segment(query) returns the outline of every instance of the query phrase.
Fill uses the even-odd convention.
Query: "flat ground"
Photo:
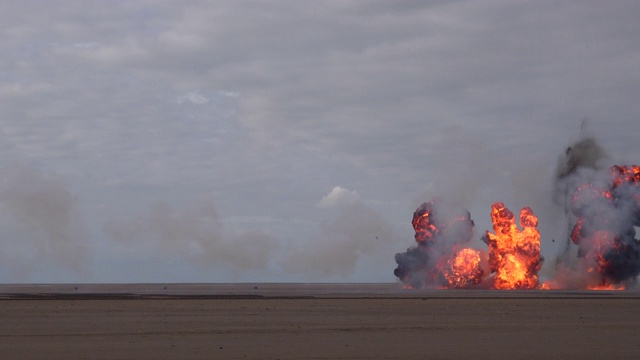
[[[156,292],[101,292],[81,293],[86,286],[73,286],[70,292],[52,291],[48,287],[37,293],[32,290],[19,292],[4,286],[0,301],[0,359],[366,359],[524,359],[557,358],[574,359],[635,358],[640,352],[640,297],[630,293],[466,292],[388,292],[370,285],[351,290],[313,287],[309,290],[293,287],[278,292],[277,285],[258,287],[199,288],[196,293],[162,287]]]

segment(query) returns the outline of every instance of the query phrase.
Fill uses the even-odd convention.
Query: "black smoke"
[[[412,223],[415,233],[416,244],[403,253],[398,253],[394,256],[398,267],[394,270],[395,276],[407,286],[414,288],[430,288],[445,285],[446,281],[438,266],[438,261],[449,258],[454,252],[454,246],[467,243],[472,239],[474,223],[470,217],[470,213],[466,210],[445,205],[439,200],[435,199],[419,206],[413,215]]]
[[[578,256],[586,259],[602,278],[600,282],[604,284],[616,284],[629,280],[634,280],[640,273],[640,241],[635,238],[636,232],[634,226],[640,226],[640,167],[634,166],[621,166],[615,165],[610,168],[607,177],[597,182],[583,184],[573,193],[570,206],[571,212],[576,218],[570,237],[579,248]]]

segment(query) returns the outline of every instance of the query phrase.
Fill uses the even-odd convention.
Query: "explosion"
[[[631,166],[622,166],[614,165],[609,170],[609,178],[599,184],[588,183],[581,186],[577,189],[571,198],[571,212],[576,218],[570,237],[573,243],[579,246],[578,255],[589,264],[588,271],[599,275],[597,287],[607,288],[628,280],[632,280],[640,274],[640,243],[635,237],[635,226],[640,226],[640,167],[635,165]]]
[[[452,257],[448,259],[445,266],[441,269],[442,273],[446,280],[449,288],[467,288],[477,284],[482,280],[484,273],[480,266],[481,260],[480,252],[471,248],[463,248]]]
[[[615,165],[609,168],[606,178],[577,185],[568,199],[567,212],[571,226],[566,238],[578,247],[578,266],[562,268],[563,274],[540,285],[538,275],[543,259],[540,253],[540,234],[537,229],[538,219],[529,207],[521,208],[518,228],[514,214],[500,202],[493,203],[491,210],[493,233],[486,231],[482,239],[488,247],[487,253],[469,247],[473,234],[474,223],[467,210],[447,207],[438,199],[420,205],[413,215],[412,223],[415,233],[416,244],[405,252],[396,254],[397,267],[393,273],[409,288],[489,288],[501,290],[520,289],[537,289],[541,290],[575,288],[591,290],[622,290],[640,274],[640,240],[635,239],[635,226],[640,226],[640,166]]]
[[[540,236],[536,228],[537,220],[530,208],[521,209],[520,222],[523,227],[522,232],[517,228],[513,214],[500,202],[493,204],[492,218],[495,234],[487,232],[483,240],[489,245],[488,266],[483,263],[483,253],[468,246],[471,239],[474,224],[468,211],[447,212],[440,210],[439,201],[434,200],[423,204],[415,211],[412,223],[415,231],[416,246],[396,255],[397,267],[394,274],[409,288],[433,287],[448,288],[468,288],[483,286],[498,289],[533,289],[538,287],[537,273],[543,260],[540,254]],[[481,285],[488,274],[486,267],[495,275],[489,278],[489,283]]]
[[[537,273],[540,269],[542,261],[540,254],[540,235],[537,229],[538,220],[531,209],[526,207],[521,210],[520,220],[523,230],[519,230],[515,222],[514,214],[500,202],[493,204],[491,216],[495,235],[487,231],[483,240],[489,245],[489,262],[491,270],[495,274],[493,287],[497,289],[535,289],[538,285]]]
[[[396,254],[396,261],[398,266],[393,273],[409,288],[437,287],[452,288],[464,288],[481,282],[484,271],[480,266],[480,253],[473,249],[463,246],[470,242],[473,232],[474,223],[468,211],[450,207],[435,199],[427,203],[420,205],[413,215],[412,223],[415,233],[416,245],[405,252]]]

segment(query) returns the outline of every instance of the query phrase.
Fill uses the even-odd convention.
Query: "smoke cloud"
[[[468,270],[460,269],[455,267],[455,260],[460,249],[468,247],[473,235],[474,223],[468,211],[445,203],[437,198],[428,203],[424,203],[414,212],[412,222],[415,232],[416,245],[409,248],[406,252],[396,254],[395,259],[398,266],[394,271],[394,275],[406,285],[415,288],[431,288],[445,286],[450,284],[454,287],[468,287],[480,283],[485,272],[480,263],[480,253],[470,249],[465,250],[467,254],[464,260],[478,261]]]
[[[334,220],[321,224],[320,236],[304,242],[298,242],[289,245],[289,250],[279,263],[286,272],[307,275],[313,280],[333,276],[343,277],[352,274],[361,257],[371,255],[377,249],[386,247],[384,243],[389,242],[392,237],[392,225],[378,213],[361,202],[357,201],[342,207]]]
[[[565,153],[559,157],[558,163],[555,174],[554,189],[554,199],[556,203],[564,206],[568,205],[569,198],[573,193],[581,184],[593,180],[594,174],[605,167],[604,161],[608,158],[607,154],[598,142],[595,137],[584,137],[584,134],[578,141],[567,147]]]
[[[291,275],[310,281],[331,278],[338,279],[352,275],[363,257],[376,256],[376,250],[387,247],[392,236],[392,225],[378,213],[359,201],[338,201],[328,211],[336,211],[336,216],[330,221],[320,223],[319,234],[305,241],[276,239],[260,230],[251,230],[236,232],[227,230],[216,209],[211,202],[178,210],[165,203],[159,203],[151,207],[146,213],[126,219],[112,220],[106,224],[105,231],[116,243],[124,247],[145,253],[152,258],[178,258],[203,267],[221,265],[241,274],[255,269],[263,272],[284,271]],[[351,199],[354,191],[339,191]]]
[[[563,155],[559,157],[554,179],[554,202],[564,210],[567,226],[563,251],[558,258],[554,282],[559,286],[575,287],[596,286],[604,284],[616,284],[629,280],[633,281],[640,272],[640,243],[635,238],[635,227],[639,225],[638,208],[640,174],[634,166],[611,166],[610,156],[599,143],[594,135],[588,133],[587,124],[583,121],[579,140],[567,147]]]
[[[636,232],[634,226],[640,226],[640,166],[622,166],[614,165],[606,172],[598,172],[598,176],[590,182],[580,185],[574,192],[569,201],[568,207],[572,216],[570,238],[578,248],[577,255],[581,262],[585,262],[587,267],[599,275],[598,284],[616,284],[629,280],[634,281],[640,272],[640,243],[635,237]]]

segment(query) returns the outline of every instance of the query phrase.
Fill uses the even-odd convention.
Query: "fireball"
[[[482,279],[484,272],[480,266],[481,259],[480,254],[478,251],[471,248],[463,248],[455,254],[455,256],[449,259],[446,264],[448,266],[443,270],[443,274],[447,281],[449,288],[466,288],[479,283]]]
[[[489,246],[489,263],[491,271],[495,272],[494,283],[494,289],[535,289],[538,285],[537,273],[540,268],[543,259],[540,255],[540,235],[537,229],[538,220],[531,209],[526,207],[521,210],[520,217],[520,223],[523,229],[519,230],[515,222],[515,215],[501,202],[493,203],[491,216],[495,234],[487,231],[484,240]]]

